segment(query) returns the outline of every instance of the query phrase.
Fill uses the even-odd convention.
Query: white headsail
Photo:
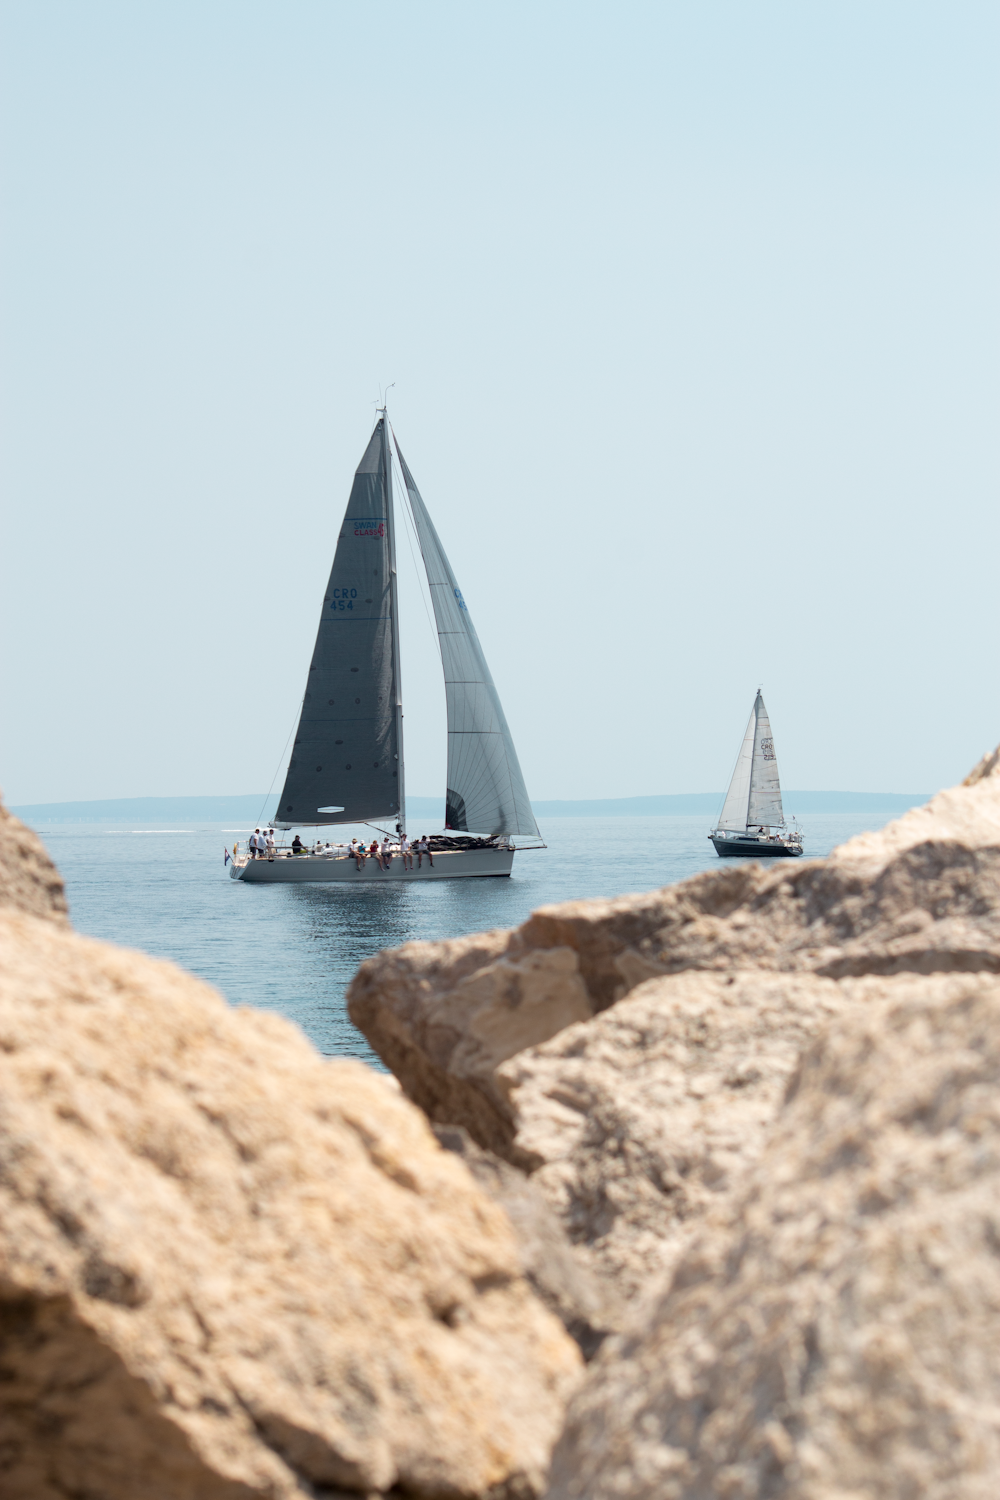
[[[451,829],[491,835],[514,833],[538,836],[538,830],[505,716],[466,604],[438,536],[397,442],[396,446],[426,570],[436,622],[446,687],[448,746],[446,826]]]
[[[743,832],[750,826],[780,827],[784,821],[776,754],[768,717],[762,696],[758,690],[718,825],[719,828]]]

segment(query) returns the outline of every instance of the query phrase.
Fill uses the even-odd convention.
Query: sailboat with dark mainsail
[[[324,598],[315,646],[274,828],[283,829],[388,822],[389,854],[358,860],[340,845],[304,851],[278,848],[270,858],[236,857],[229,870],[233,878],[248,882],[429,880],[510,875],[515,849],[512,836],[539,834],[505,716],[463,595],[383,408],[356,472]],[[448,755],[445,833],[430,840],[430,856],[408,863],[398,849],[406,830],[405,776],[393,485],[394,448],[426,572],[435,619],[446,688]]]
[[[720,857],[747,856],[762,858],[800,856],[803,852],[802,837],[797,829],[788,830],[784,817],[776,753],[768,716],[760,690],[758,690],[717,827],[708,835]]]

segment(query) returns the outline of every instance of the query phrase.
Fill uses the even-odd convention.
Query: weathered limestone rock
[[[68,910],[62,879],[37,834],[7,811],[0,800],[0,908],[11,908],[64,924],[68,923]]]
[[[681,1259],[667,1292],[630,1336],[606,1342],[575,1399],[553,1465],[549,1500],[759,1500],[854,1500],[987,1500],[1000,1490],[1000,987],[991,975],[951,975],[856,980],[856,1000],[807,1053],[764,1151],[740,1193],[727,1200]]]
[[[59,1500],[88,1494],[107,1500],[277,1500],[335,1494],[522,1497],[539,1492],[567,1394],[579,1376],[580,1352],[523,1279],[511,1227],[454,1154],[441,1149],[418,1111],[362,1064],[322,1061],[289,1023],[263,1013],[233,1012],[215,993],[170,965],[72,935],[51,920],[0,910],[0,1456],[5,1500]]]
[[[507,1156],[516,1163],[509,1109],[495,1078],[496,1067],[510,1056],[593,1014],[594,1007],[580,974],[576,953],[565,947],[513,952],[509,932],[496,931],[435,943],[412,943],[384,952],[361,966],[349,990],[349,1014],[390,1067],[405,1091],[434,1121],[463,1124],[481,1146]]]
[[[587,1359],[592,1358],[608,1333],[621,1325],[624,1315],[623,1303],[610,1282],[588,1270],[571,1248],[562,1227],[539,1187],[522,1171],[476,1145],[461,1127],[437,1127],[433,1133],[444,1147],[459,1154],[484,1192],[503,1208],[517,1239],[522,1272],[541,1301],[561,1320]]]
[[[742,973],[727,975],[689,973],[647,981],[592,1021],[571,1026],[542,1046],[521,1052],[497,1070],[518,1124],[515,1146],[537,1168],[530,1180],[551,1205],[584,1263],[628,1299],[668,1272],[705,1214],[743,1180],[758,1156],[801,1051],[854,997],[845,991],[858,981],[837,982],[810,974]]]
[[[496,1072],[506,1060],[613,1005],[646,979],[687,970],[809,972],[829,978],[875,973],[1000,971],[1000,754],[986,758],[966,781],[880,831],[851,840],[826,860],[772,866],[728,863],[665,890],[610,900],[572,902],[539,909],[517,930],[444,943],[412,944],[364,963],[348,991],[351,1017],[399,1078],[406,1092],[437,1122],[464,1125],[480,1144],[527,1168],[534,1164],[521,1145],[520,1123]]]

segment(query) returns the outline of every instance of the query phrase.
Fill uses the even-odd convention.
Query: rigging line
[[[282,753],[275,771],[272,777],[272,781],[257,820],[262,818],[264,810],[273,790],[274,783],[276,779],[295,728],[304,703],[304,698],[300,702]]]

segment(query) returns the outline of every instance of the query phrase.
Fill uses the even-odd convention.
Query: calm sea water
[[[536,907],[554,901],[643,891],[670,884],[720,863],[706,836],[709,824],[703,816],[652,818],[554,818],[542,828],[548,848],[517,854],[511,879],[471,880],[412,886],[247,886],[231,880],[223,864],[223,848],[246,833],[213,825],[129,829],[73,824],[38,829],[66,880],[73,924],[80,932],[171,959],[214,985],[233,1003],[276,1010],[296,1022],[322,1053],[375,1059],[347,1017],[343,993],[361,961],[378,951],[414,939],[436,939],[518,924]],[[872,823],[870,815],[811,815],[805,826],[807,856],[820,856]]]

